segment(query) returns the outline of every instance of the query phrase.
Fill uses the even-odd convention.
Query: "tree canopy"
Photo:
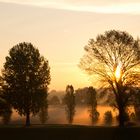
[[[26,115],[26,125],[30,124],[30,113],[34,114],[34,115],[39,112],[40,108],[46,104],[46,100],[47,96],[48,86],[50,83],[50,68],[48,62],[44,57],[40,55],[39,50],[36,48],[30,43],[23,42],[18,44],[11,48],[9,52],[9,56],[6,57],[6,62],[5,62],[3,71],[2,76],[5,84],[4,84],[3,88],[6,96],[11,105],[17,110],[20,115]]]
[[[140,40],[138,39],[135,40],[131,35],[126,32],[120,31],[113,30],[109,31],[106,31],[105,34],[97,36],[96,40],[92,39],[91,38],[88,44],[85,48],[86,53],[83,57],[80,62],[80,67],[86,71],[90,74],[96,74],[102,78],[102,81],[108,83],[112,85],[115,81],[122,80],[123,84],[128,85],[136,85],[140,82],[138,77],[140,68]]]
[[[130,96],[130,91],[128,95],[127,90],[133,87],[138,87],[140,84],[140,78],[139,80],[140,74],[140,41],[139,39],[135,39],[128,33],[123,31],[109,30],[111,31],[107,31],[103,34],[97,36],[96,40],[92,39],[91,38],[88,44],[85,48],[86,53],[83,57],[80,62],[80,67],[91,75],[98,75],[98,79],[101,83],[101,85],[110,86],[112,89],[114,93],[116,99],[116,103],[113,105],[118,108],[120,112],[120,109],[125,107]],[[123,122],[122,119],[121,122]]]

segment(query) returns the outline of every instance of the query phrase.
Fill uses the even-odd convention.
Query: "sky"
[[[140,0],[103,0],[105,1],[99,0],[47,0],[0,0],[0,61],[1,59],[0,67],[2,68],[5,58],[8,54],[9,49],[15,45],[20,42],[30,42],[38,48],[43,56],[48,59],[51,69],[51,75],[52,79],[49,88],[59,90],[65,90],[67,84],[72,84],[75,89],[91,85],[96,86],[96,84],[83,71],[79,69],[78,64],[80,60],[84,53],[84,47],[88,42],[89,38],[95,38],[98,34],[102,34],[107,30],[114,29],[118,30],[127,31],[135,37],[140,36]]]

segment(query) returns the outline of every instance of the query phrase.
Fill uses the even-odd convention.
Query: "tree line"
[[[125,125],[127,113],[128,106],[133,105],[137,114],[139,113],[140,97],[140,42],[139,38],[135,39],[127,32],[123,31],[110,30],[105,32],[105,33],[97,36],[96,39],[91,39],[85,47],[85,55],[81,58],[80,62],[79,67],[85,71],[97,82],[103,87],[107,87],[112,91],[110,95],[114,98],[109,99],[112,107],[116,108],[119,112],[118,117],[119,126],[122,127]],[[18,44],[11,48],[5,62],[3,67],[2,72],[0,79],[0,87],[1,92],[0,97],[0,114],[6,115],[7,119],[13,108],[18,111],[19,114],[26,116],[26,126],[30,126],[30,114],[35,115],[40,112],[40,116],[47,115],[46,107],[48,109],[48,103],[47,99],[48,95],[48,86],[51,80],[50,72],[50,68],[48,60],[41,56],[38,49],[30,43],[24,42]],[[67,114],[67,116],[69,123],[72,123],[74,114],[75,114],[75,100],[74,89],[72,85],[68,85],[66,88],[65,102]],[[98,111],[96,109],[97,105],[96,94],[95,88],[89,86],[88,91],[89,97],[88,104],[90,107],[90,112],[91,120],[93,121],[97,119],[99,115]],[[109,112],[105,116],[111,116]],[[42,117],[42,123],[45,119]]]

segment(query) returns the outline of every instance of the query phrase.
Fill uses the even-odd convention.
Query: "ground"
[[[65,125],[43,125],[45,126],[39,125],[35,125],[28,128],[21,126],[0,126],[0,140],[43,140],[55,140],[59,139],[64,140],[140,140],[140,127],[128,127],[124,128],[112,127],[97,127],[81,126],[73,125],[75,126]]]

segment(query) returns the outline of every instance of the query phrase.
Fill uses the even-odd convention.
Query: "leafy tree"
[[[50,82],[50,68],[48,62],[44,57],[40,55],[39,50],[36,48],[30,43],[27,43],[23,42],[25,43],[20,43],[10,49],[9,54],[10,55],[6,57],[6,60],[2,74],[3,79],[5,84],[4,83],[3,89],[5,93],[4,93],[6,97],[8,102],[17,110],[20,115],[25,115],[26,117],[26,126],[30,126],[30,116],[31,112],[34,115],[39,112],[42,107],[46,105],[46,100],[48,92],[48,86]]]
[[[104,114],[104,121],[106,125],[111,125],[113,119],[112,112],[110,111],[106,111]]]
[[[80,88],[75,91],[75,98],[76,104],[84,105],[88,105],[87,104],[89,100],[88,89],[88,87],[83,87],[85,88]]]
[[[45,108],[45,106],[41,108],[39,114],[40,122],[43,124],[45,124],[48,119],[48,107],[46,106]]]
[[[92,39],[90,40],[88,44],[85,48],[86,53],[83,57],[80,62],[80,67],[91,75],[97,76],[97,78],[102,84],[102,86],[109,86],[111,87],[115,97],[115,101],[114,106],[118,109],[119,113],[119,124],[120,126],[124,126],[124,116],[126,107],[128,103],[128,101],[131,95],[130,89],[134,86],[138,86],[140,82],[140,72],[139,74],[140,68],[140,50],[139,39],[135,40],[131,35],[126,32],[113,30],[109,30],[111,31],[106,31],[105,34],[99,35],[97,36],[96,40]]]
[[[131,113],[130,114],[130,120],[134,122],[135,121],[137,120],[136,114],[133,112]]]
[[[12,113],[12,109],[9,103],[2,97],[0,97],[0,115],[2,118],[3,125],[4,124],[8,124],[10,121]]]
[[[54,95],[49,101],[49,104],[56,105],[60,105],[60,101],[58,97],[59,96]]]
[[[75,113],[75,100],[74,89],[72,85],[68,85],[66,88],[66,94],[64,98],[65,106],[66,104],[66,110],[68,122],[71,124],[73,122],[73,118]]]
[[[4,124],[8,124],[10,121],[12,113],[12,109],[11,106],[8,101],[7,101],[2,88],[3,84],[3,80],[1,76],[0,78],[0,115],[2,118],[3,125]]]
[[[99,117],[99,113],[96,108],[97,108],[96,92],[94,88],[93,87],[89,87],[88,90],[88,94],[87,92],[88,96],[88,105],[90,109],[89,109],[91,121],[92,121],[92,124],[95,124],[93,123],[97,121]]]
[[[133,95],[134,99],[134,101],[133,99],[134,103],[134,106],[135,114],[137,121],[140,121],[140,87],[134,91],[135,93],[134,97]]]

